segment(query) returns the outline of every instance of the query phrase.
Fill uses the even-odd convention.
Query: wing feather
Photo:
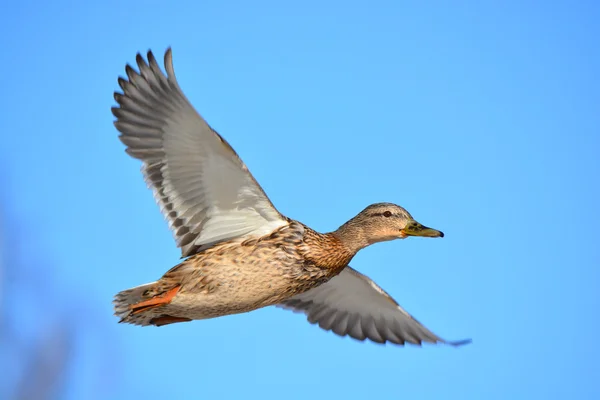
[[[287,219],[278,212],[232,147],[196,112],[183,93],[176,79],[172,61],[172,51],[167,49],[164,59],[166,76],[161,70],[152,52],[148,52],[147,63],[139,53],[136,58],[139,73],[127,64],[126,69],[127,78],[119,78],[118,83],[124,93],[116,92],[114,97],[119,107],[113,107],[112,111],[116,118],[115,125],[129,155],[143,162],[142,169],[145,181],[151,189],[184,257],[188,256],[217,243],[243,236],[263,236],[288,223]]]
[[[457,346],[471,342],[468,340],[449,342],[436,335],[415,319],[407,312],[389,295],[369,278],[348,266],[338,275],[327,282],[306,292],[296,295],[279,305],[280,307],[307,314],[308,322],[319,325],[323,329],[332,331],[336,334],[342,336],[349,336],[358,340],[368,339],[378,343],[391,342],[402,346],[405,342],[420,345],[424,342],[431,343],[445,343]]]

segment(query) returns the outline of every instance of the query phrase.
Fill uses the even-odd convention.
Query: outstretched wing
[[[341,273],[322,285],[292,297],[278,306],[306,314],[310,323],[317,324],[323,329],[332,331],[338,335],[343,336],[347,335],[358,340],[368,339],[380,343],[390,342],[402,345],[406,342],[420,345],[424,342],[433,343],[446,343],[454,345],[462,345],[470,342],[470,340],[448,342],[434,334],[415,319],[398,304],[395,300],[369,278],[348,266]]]
[[[287,219],[279,213],[233,149],[194,109],[181,90],[176,79],[173,66],[171,49],[167,49],[164,59],[166,76],[160,69],[152,52],[147,52],[148,64],[139,53],[136,58],[139,74],[127,64],[126,71],[128,79],[119,78],[119,84],[124,93],[115,92],[114,97],[119,106],[111,110],[116,117],[115,126],[121,132],[120,139],[127,147],[127,153],[143,162],[142,171],[147,183],[151,188],[163,214],[167,220],[184,258],[217,243],[245,235],[262,236],[287,223]]]

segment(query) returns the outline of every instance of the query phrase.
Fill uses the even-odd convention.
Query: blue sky
[[[66,399],[197,398],[302,399],[306,398],[533,399],[600,397],[597,368],[600,295],[599,249],[600,93],[599,4],[594,2],[390,2],[177,2],[69,2],[13,1],[0,6],[3,84],[0,157],[3,211],[13,225],[4,243],[43,290],[32,296],[16,291],[8,297],[6,321],[26,342],[72,325],[77,333],[63,390]],[[178,262],[179,252],[141,176],[138,162],[126,156],[111,121],[112,94],[126,63],[134,63],[136,52],[151,49],[161,55],[168,45],[173,47],[175,70],[184,92],[203,116],[234,146],[280,211],[321,231],[333,230],[370,203],[389,200],[407,208],[418,221],[446,232],[444,240],[412,239],[379,244],[360,252],[351,265],[371,277],[430,329],[447,339],[473,338],[473,344],[460,348],[383,346],[340,338],[308,324],[302,316],[271,308],[226,318],[175,325],[158,329],[117,325],[110,300],[115,292],[156,279]],[[7,347],[0,390],[24,369],[19,352]]]

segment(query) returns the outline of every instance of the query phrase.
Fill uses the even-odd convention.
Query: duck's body
[[[356,339],[398,343],[446,342],[414,319],[374,282],[347,265],[360,249],[377,242],[415,236],[443,237],[442,232],[420,225],[402,207],[389,203],[374,203],[334,231],[322,234],[279,213],[231,146],[195,111],[182,92],[175,78],[170,48],[165,55],[166,77],[161,71],[152,53],[148,52],[148,63],[138,54],[139,73],[127,66],[128,79],[118,79],[123,92],[114,94],[120,107],[114,107],[115,123],[129,154],[143,162],[142,172],[173,232],[184,259],[157,281],[120,292],[115,296],[115,314],[125,323],[160,326],[178,322],[205,319],[246,312],[273,305],[305,313],[309,321],[340,335],[348,335]]]
[[[327,281],[347,266],[353,255],[333,233],[321,234],[296,221],[290,222],[269,235],[256,239],[236,239],[221,243],[193,255],[170,270],[158,281],[122,292],[117,297],[118,303],[127,307],[117,308],[117,314],[122,315],[125,322],[143,325],[164,325],[165,321],[176,322],[173,318],[197,320],[247,312],[263,307],[280,304],[298,293],[302,293]],[[149,308],[144,301],[151,301],[172,292],[169,303]]]

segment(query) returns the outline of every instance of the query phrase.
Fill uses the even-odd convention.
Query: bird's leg
[[[175,323],[192,321],[191,319],[183,317],[177,317],[166,315],[162,315],[162,316],[154,318],[150,321],[151,324],[157,326],[157,327]]]

